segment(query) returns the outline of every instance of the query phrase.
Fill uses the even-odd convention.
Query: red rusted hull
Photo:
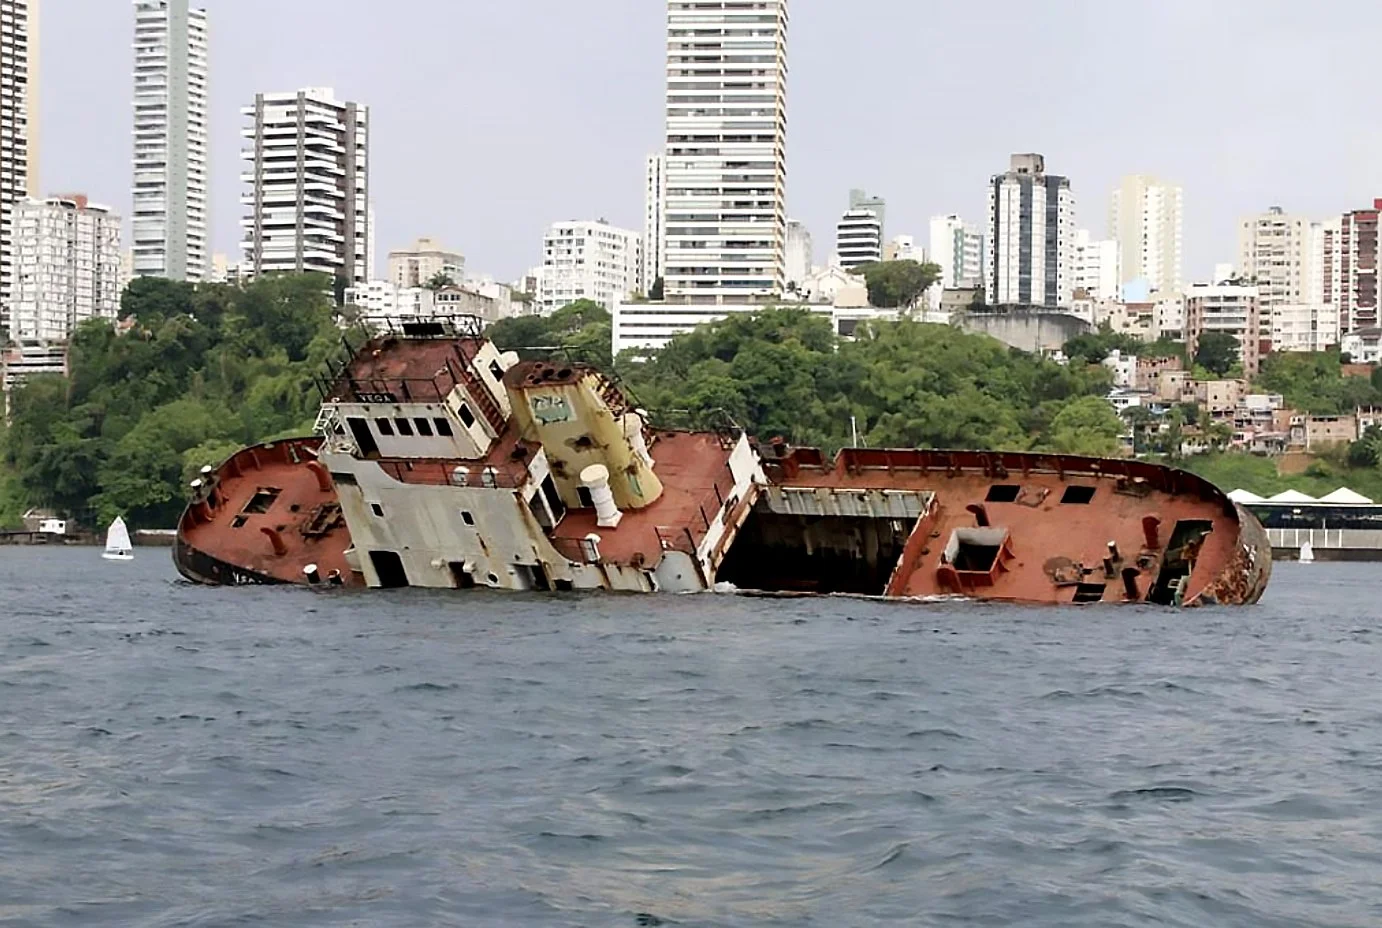
[[[830,460],[814,449],[780,449],[761,460],[767,481],[755,498],[726,501],[725,533],[712,553],[705,584],[728,578],[739,588],[786,593],[852,592],[905,600],[952,596],[1023,603],[1149,602],[1182,605],[1247,604],[1260,600],[1271,574],[1271,548],[1259,523],[1216,488],[1195,475],[1146,462],[1025,453],[849,449]],[[316,459],[321,439],[304,437],[240,451],[212,475],[211,488],[189,506],[181,521],[173,559],[184,577],[203,584],[364,584],[330,476]],[[602,556],[613,566],[647,568],[667,550],[696,551],[695,521],[713,522],[697,499],[725,500],[716,480],[719,440],[711,434],[669,433],[655,449],[668,487],[664,502],[631,514],[617,532],[606,532]],[[858,527],[845,519],[835,537],[821,531],[845,503],[876,507],[904,494],[927,501],[914,518],[882,517],[896,537],[856,544]],[[549,536],[556,549],[574,561],[580,557],[580,540],[596,529],[593,510],[572,509]],[[772,511],[773,499],[812,499],[823,508],[802,514]],[[848,565],[849,553],[879,562],[860,572]]]

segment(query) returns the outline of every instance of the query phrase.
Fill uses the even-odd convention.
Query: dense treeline
[[[1102,396],[1110,388],[1110,373],[1100,366],[1064,366],[1015,351],[990,338],[909,320],[872,324],[851,340],[838,339],[825,316],[800,309],[780,308],[733,316],[679,337],[649,359],[620,358],[614,368],[639,402],[663,422],[710,425],[729,417],[753,433],[834,449],[851,443],[854,426],[862,442],[874,447],[1040,448],[1090,454],[1115,453],[1122,425]],[[574,304],[549,319],[508,320],[493,327],[490,334],[501,347],[514,348],[561,344],[608,344],[609,316],[592,304]]]
[[[26,506],[46,506],[95,526],[121,513],[136,527],[173,526],[185,500],[184,485],[204,464],[216,464],[239,447],[280,434],[310,431],[320,401],[310,382],[329,355],[340,350],[339,332],[334,323],[330,279],[316,275],[288,275],[263,279],[243,288],[224,285],[195,285],[152,278],[135,279],[122,298],[122,335],[109,322],[88,321],[71,340],[69,379],[51,375],[33,378],[12,394],[11,424],[0,439],[0,457],[9,473],[0,477],[0,519],[12,523]]]
[[[1100,332],[1071,344],[1068,366],[1012,350],[990,338],[908,319],[865,325],[853,339],[838,339],[826,316],[788,307],[738,314],[679,337],[653,356],[610,358],[610,316],[598,305],[582,300],[548,317],[519,317],[496,323],[488,333],[502,348],[561,351],[616,373],[634,398],[662,424],[711,426],[731,419],[754,434],[835,449],[859,439],[866,446],[1031,449],[1102,455],[1116,453],[1125,425],[1104,399],[1112,374],[1098,362],[1124,338]],[[184,504],[186,483],[202,465],[215,463],[245,444],[310,430],[319,402],[311,379],[341,347],[328,279],[303,275],[267,278],[243,288],[139,278],[124,295],[120,328],[99,321],[86,324],[73,336],[70,378],[36,377],[13,394],[11,427],[0,431],[0,527],[12,526],[29,506],[45,506],[94,526],[120,513],[137,526],[170,527]],[[1381,398],[1376,382],[1342,376],[1337,354],[1271,357],[1259,385],[1285,394],[1289,403],[1314,412],[1340,411]],[[1354,456],[1382,455],[1382,435]],[[1166,343],[1151,350],[1171,354],[1179,347]]]

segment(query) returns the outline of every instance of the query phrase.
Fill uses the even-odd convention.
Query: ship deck
[[[1079,457],[951,452],[848,450],[829,462],[807,448],[802,456],[764,462],[771,482],[777,486],[834,490],[915,490],[935,493],[936,506],[920,520],[902,555],[885,595],[909,597],[943,596],[958,592],[942,571],[946,546],[956,532],[988,527],[1006,531],[1008,545],[987,585],[962,591],[988,599],[1059,603],[1095,601],[1120,602],[1129,599],[1122,572],[1135,567],[1138,599],[1147,597],[1162,559],[1147,560],[1164,549],[1180,524],[1211,523],[1212,529],[1198,550],[1185,599],[1196,597],[1223,574],[1238,551],[1241,528],[1235,507],[1213,487],[1194,476],[1136,461],[1101,461]],[[1113,576],[1106,576],[1104,566],[1111,541],[1121,556]],[[1155,544],[1150,544],[1144,518],[1157,519]],[[1083,575],[1085,589],[1071,579],[1079,566],[1094,572]],[[1092,587],[1104,587],[1095,600]]]
[[[213,574],[228,570],[236,571],[236,582],[303,582],[305,566],[316,564],[323,580],[335,570],[345,585],[357,581],[344,557],[351,538],[340,513],[337,495],[328,478],[323,487],[316,470],[315,455],[320,439],[288,440],[241,450],[219,469],[212,497],[190,506],[184,514],[179,533],[180,542],[193,550],[201,579],[226,582]]]
[[[656,463],[654,471],[663,484],[663,495],[646,509],[624,511],[619,525],[612,529],[598,526],[594,509],[570,509],[551,535],[555,546],[573,560],[585,560],[579,553],[579,544],[589,533],[599,535],[601,559],[622,565],[639,564],[655,566],[667,547],[694,551],[735,485],[728,464],[731,452],[715,433],[659,432],[650,451]]]

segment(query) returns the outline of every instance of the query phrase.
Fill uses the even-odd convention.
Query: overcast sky
[[[1274,205],[1320,217],[1369,204],[1382,190],[1382,127],[1378,122],[1375,39],[1382,34],[1382,4],[1367,0],[995,0],[937,4],[915,0],[791,0],[788,86],[788,198],[790,215],[807,223],[822,261],[852,185],[888,198],[888,234],[910,232],[925,243],[930,215],[954,211],[981,220],[987,175],[1005,169],[1010,151],[1043,151],[1050,171],[1071,177],[1080,225],[1105,234],[1109,192],[1119,174],[1148,171],[1180,181],[1185,189],[1185,272],[1191,280],[1236,257],[1236,219]],[[372,180],[377,216],[377,274],[389,248],[429,234],[464,252],[469,269],[508,280],[539,261],[542,231],[554,219],[599,218],[641,230],[644,155],[661,146],[665,4],[660,0],[203,0],[211,19],[213,245],[235,258],[239,231],[239,109],[258,92],[328,85],[373,109]],[[129,0],[42,0],[41,185],[47,193],[84,192],[129,214],[133,6]]]

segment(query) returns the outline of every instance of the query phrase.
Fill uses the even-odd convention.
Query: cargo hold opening
[[[728,582],[740,589],[769,592],[842,593],[882,596],[914,525],[914,520],[857,516],[779,514],[755,507],[746,520],[716,574],[716,582]]]

